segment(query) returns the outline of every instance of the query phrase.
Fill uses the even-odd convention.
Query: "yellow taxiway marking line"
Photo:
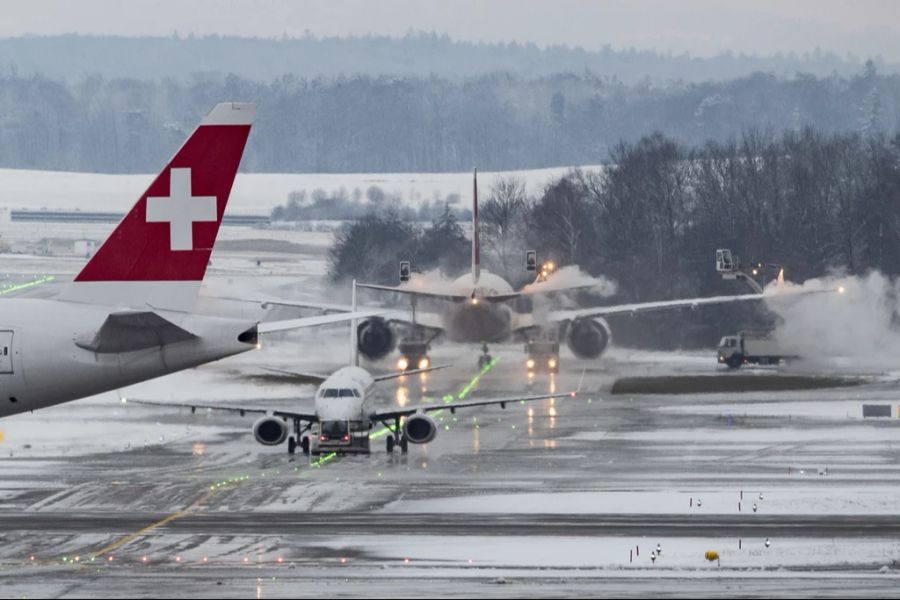
[[[179,518],[183,516],[199,505],[207,500],[214,494],[214,490],[209,490],[202,495],[194,502],[186,508],[176,512],[135,532],[124,536],[91,554],[91,561],[102,555],[105,555],[137,539],[146,535],[153,530]]]

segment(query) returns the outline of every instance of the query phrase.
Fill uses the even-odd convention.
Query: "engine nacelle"
[[[591,359],[599,357],[606,350],[611,338],[611,332],[605,320],[601,319],[581,318],[573,321],[568,328],[566,342],[571,351],[579,358],[586,358]]]
[[[361,322],[358,326],[357,331],[358,347],[360,352],[369,359],[374,360],[382,358],[394,349],[396,341],[394,333],[385,320],[379,317],[374,317]]]
[[[256,440],[263,445],[272,446],[278,445],[284,442],[288,434],[288,426],[282,419],[269,416],[265,416],[256,421],[253,427],[253,433]]]
[[[419,444],[423,444],[428,443],[435,438],[437,431],[437,425],[433,418],[424,413],[418,413],[409,417],[404,421],[403,428],[403,435],[410,443]]]

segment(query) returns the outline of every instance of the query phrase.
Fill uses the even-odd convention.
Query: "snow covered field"
[[[290,193],[305,191],[308,197],[316,188],[333,193],[343,188],[349,193],[358,188],[363,194],[371,186],[378,186],[389,195],[398,194],[405,203],[415,205],[438,196],[444,198],[452,194],[458,194],[466,207],[471,202],[472,174],[462,173],[330,174],[291,174],[239,173],[235,181],[228,209],[230,214],[268,214],[275,206],[285,204]],[[0,208],[125,212],[151,182],[155,174],[135,175],[121,175],[0,169]],[[525,171],[479,173],[479,187],[485,194],[497,178],[514,176],[523,180],[529,193],[538,194],[546,183],[566,173],[567,167]]]

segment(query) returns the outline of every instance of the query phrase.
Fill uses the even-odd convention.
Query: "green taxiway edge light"
[[[0,287],[0,295],[6,294],[49,282],[54,280],[56,276],[44,276],[34,280],[19,284]]]
[[[495,357],[479,371],[455,397],[451,394],[447,394],[442,397],[442,401],[446,404],[449,404],[457,398],[461,400],[466,396],[477,383],[481,377],[487,374],[499,360],[499,357]],[[370,434],[370,440],[380,438],[393,431],[385,426],[380,429]],[[442,414],[443,410],[433,411],[435,415]]]

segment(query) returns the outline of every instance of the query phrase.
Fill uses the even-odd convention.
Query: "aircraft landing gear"
[[[408,454],[408,440],[403,436],[398,436],[397,441],[393,435],[388,435],[386,439],[386,449],[388,453],[393,453],[396,446],[399,446],[402,454]]]
[[[386,449],[388,453],[393,453],[395,446],[399,446],[402,454],[408,454],[408,441],[402,433],[400,419],[396,419],[392,427],[386,423],[383,424],[393,433],[387,435],[386,440]]]
[[[309,424],[305,428],[301,428],[301,424],[300,420],[294,419],[294,435],[291,435],[288,439],[288,451],[289,455],[294,455],[298,447],[302,448],[303,453],[307,455],[310,453],[310,441],[308,436],[302,435],[311,428]]]
[[[482,352],[478,359],[478,368],[483,369],[492,362],[492,357],[489,352],[489,349],[487,343],[482,343]]]

